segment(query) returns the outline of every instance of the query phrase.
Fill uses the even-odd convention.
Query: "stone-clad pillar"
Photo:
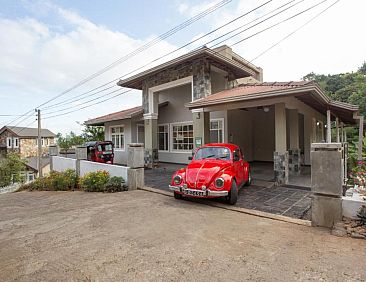
[[[287,146],[286,139],[287,141],[286,132],[286,109],[284,103],[275,104],[275,141],[274,164],[274,173],[276,185],[286,184],[288,183],[289,169],[289,163],[288,165],[289,158],[287,150]]]
[[[299,147],[299,122],[298,113],[297,109],[293,109],[289,110],[289,134],[290,144],[288,154],[289,152],[289,172],[294,174],[298,174],[300,173],[301,165],[301,151]]]
[[[205,60],[199,62],[199,64],[193,66],[193,88],[192,99],[195,100],[200,99],[206,97],[211,94],[211,82],[210,67],[209,63]],[[194,148],[195,149],[200,146],[205,144],[210,143],[210,115],[208,112],[204,112],[202,108],[198,110],[192,111],[193,126]]]

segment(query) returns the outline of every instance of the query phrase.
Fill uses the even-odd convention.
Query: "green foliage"
[[[366,115],[366,62],[364,62],[362,66],[356,72],[348,73],[335,74],[331,75],[316,74],[312,72],[302,78],[307,81],[312,80],[316,81],[320,86],[332,99],[343,102],[346,102],[360,106],[360,111],[362,115]]]
[[[127,187],[128,186],[124,185],[125,181],[122,177],[110,177],[109,173],[105,171],[99,171],[95,172],[91,172],[85,175],[84,177],[80,178],[80,186],[84,191],[91,192],[109,192],[111,193],[116,192],[127,191]]]
[[[105,192],[109,192],[111,193],[116,192],[127,191],[127,186],[123,184],[126,183],[122,177],[116,177],[116,176],[110,178],[105,187],[104,193]]]
[[[80,183],[79,181],[80,186],[84,191],[93,192],[103,192],[105,189],[105,187],[108,182],[110,178],[110,176],[108,172],[104,171],[99,171],[95,172],[92,172],[88,173],[82,177],[80,179]]]
[[[69,169],[63,172],[57,172],[53,171],[48,175],[44,177],[35,179],[33,182],[24,185],[19,189],[23,191],[25,190],[34,191],[34,190],[39,191],[67,191],[74,190],[77,186],[77,176],[75,170]]]
[[[23,182],[24,180],[21,174],[25,169],[26,167],[26,161],[22,159],[21,158],[19,154],[15,153],[9,153],[5,159],[0,162],[0,187],[8,186],[9,184]]]
[[[100,126],[89,126],[84,124],[84,127],[82,135],[83,139],[87,142],[88,141],[104,141],[105,139],[104,135],[105,137],[104,127]]]
[[[104,127],[98,126],[90,126],[83,124],[84,127],[81,135],[78,135],[73,132],[72,131],[64,136],[60,133],[58,133],[56,137],[57,139],[57,143],[61,149],[66,150],[66,151],[71,148],[75,146],[82,145],[86,142],[91,141],[104,141]]]

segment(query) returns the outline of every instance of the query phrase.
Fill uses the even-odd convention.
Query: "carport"
[[[199,113],[194,124],[200,124],[200,134],[206,142],[210,138],[205,135],[206,129],[209,125],[210,115],[218,111],[227,111],[226,125],[227,131],[227,141],[238,145],[242,148],[246,160],[252,163],[254,175],[258,180],[275,181],[276,185],[289,185],[310,187],[310,151],[311,143],[320,142],[331,142],[331,132],[332,124],[336,131],[336,142],[346,143],[345,133],[343,129],[345,125],[360,123],[360,143],[362,139],[363,118],[358,115],[358,106],[332,101],[320,88],[316,83],[307,81],[298,82],[272,82],[243,84],[236,87],[213,94],[186,104],[186,107],[195,113]],[[362,157],[362,151],[358,155]],[[363,146],[359,146],[361,151]]]

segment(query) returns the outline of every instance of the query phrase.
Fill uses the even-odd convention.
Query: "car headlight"
[[[216,188],[221,188],[219,189],[223,188],[224,184],[224,179],[220,177],[221,178],[217,178],[215,181],[215,184]]]
[[[176,175],[173,180],[174,184],[178,185],[181,184],[182,180],[182,177],[180,175]]]

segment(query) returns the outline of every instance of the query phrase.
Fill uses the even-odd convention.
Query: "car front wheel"
[[[184,197],[182,195],[175,192],[174,193],[174,198],[177,199],[181,199]]]
[[[232,180],[231,188],[227,199],[228,204],[233,205],[235,205],[237,201],[238,197],[238,190],[237,185],[235,180]]]

